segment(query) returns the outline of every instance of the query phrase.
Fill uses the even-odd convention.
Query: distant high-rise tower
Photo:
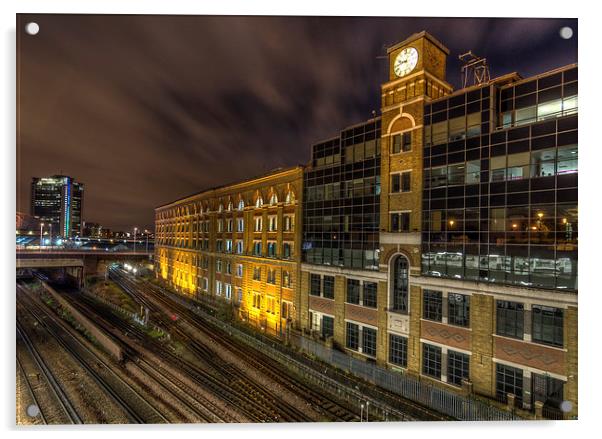
[[[65,238],[81,235],[83,196],[83,191],[84,185],[74,180],[71,176],[55,175],[54,176],[41,178],[35,177],[32,180],[31,207],[31,214],[39,218],[42,223],[48,224],[52,224],[53,235]]]

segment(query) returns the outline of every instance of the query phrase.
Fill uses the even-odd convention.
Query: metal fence
[[[436,387],[431,384],[421,382],[414,378],[347,355],[308,338],[300,336],[294,336],[290,339],[297,347],[327,363],[331,364],[342,370],[350,373],[402,397],[435,410],[459,420],[474,421],[490,420],[497,421],[521,419],[511,412],[499,408],[480,400],[458,394]]]

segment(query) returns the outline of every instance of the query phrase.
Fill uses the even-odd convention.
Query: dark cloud
[[[84,219],[119,229],[152,226],[153,207],[199,190],[261,173],[275,167],[307,162],[311,143],[336,134],[340,128],[367,118],[380,106],[380,85],[386,78],[385,47],[425,28],[449,47],[448,81],[459,87],[459,63],[457,55],[470,49],[489,60],[493,77],[516,70],[525,76],[577,61],[577,19],[443,19],[413,18],[147,16],[20,15],[18,29],[19,115],[18,210],[28,211],[30,177],[64,172],[86,183]],[[32,37],[23,32],[24,23],[38,21],[41,33]],[[576,32],[572,40],[562,40],[557,31],[568,24]]]

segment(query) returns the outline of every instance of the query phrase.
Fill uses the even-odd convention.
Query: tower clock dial
[[[404,49],[399,53],[395,59],[394,64],[394,72],[398,77],[402,77],[408,74],[416,67],[418,60],[418,51],[413,47],[409,47]]]

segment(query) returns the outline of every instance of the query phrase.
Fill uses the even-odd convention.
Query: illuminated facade
[[[210,297],[212,301],[218,299],[235,306],[239,317],[269,332],[280,334],[289,324],[298,320],[295,304],[300,261],[300,221],[302,194],[302,167],[293,167],[241,182],[205,191],[160,207],[156,209],[155,250],[156,272],[158,276],[185,294],[195,297]]]

